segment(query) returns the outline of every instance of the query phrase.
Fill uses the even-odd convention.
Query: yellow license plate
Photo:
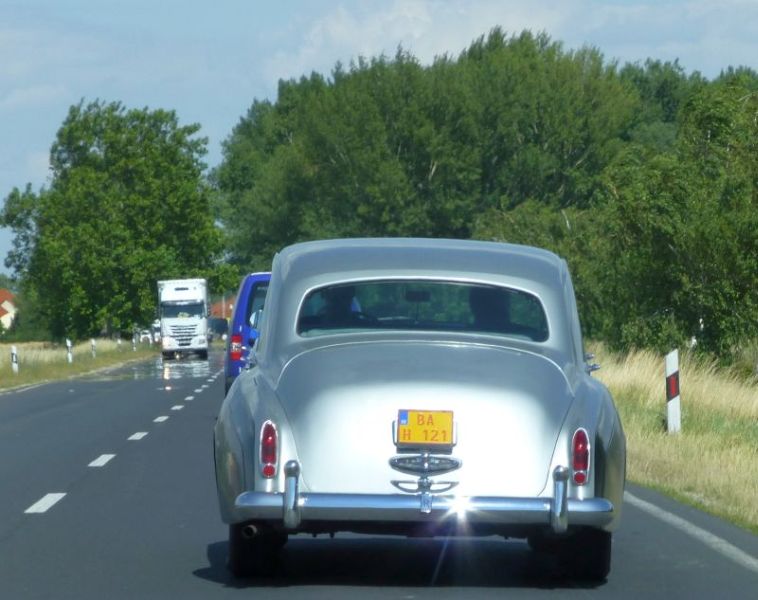
[[[402,409],[398,411],[396,445],[400,447],[427,448],[452,447],[454,442],[453,437],[453,411],[417,410]]]

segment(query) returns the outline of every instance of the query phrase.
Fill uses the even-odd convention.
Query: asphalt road
[[[487,598],[491,597],[758,598],[758,537],[637,486],[628,486],[622,528],[615,536],[612,572],[606,583],[588,587],[574,581],[552,560],[534,555],[523,542],[492,538],[444,540],[339,535],[334,539],[296,536],[287,544],[280,572],[271,579],[234,581],[225,569],[227,531],[218,516],[212,461],[212,427],[224,394],[221,355],[216,351],[208,361],[146,362],[101,374],[0,395],[0,599],[203,598],[252,597],[279,598]]]

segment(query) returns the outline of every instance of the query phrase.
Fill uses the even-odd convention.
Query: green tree
[[[329,79],[318,74],[280,83],[277,102],[255,102],[224,144],[224,160],[212,175],[216,212],[228,240],[229,261],[244,268],[265,268],[281,246],[304,239],[352,236],[415,236],[495,239],[547,247],[568,258],[586,333],[621,346],[654,346],[664,349],[697,336],[698,347],[724,355],[756,333],[757,243],[756,73],[747,68],[728,69],[712,83],[697,73],[687,75],[678,62],[647,61],[643,66],[608,64],[594,47],[568,51],[545,35],[526,31],[510,37],[497,28],[472,43],[459,57],[441,56],[426,67],[400,48],[394,57],[360,58],[347,67],[337,64]]]
[[[566,52],[544,34],[534,36],[528,32],[509,38],[499,28],[474,43],[456,59],[444,55],[425,68],[409,53],[399,49],[393,58],[359,59],[346,68],[338,64],[329,80],[317,74],[295,81],[280,82],[277,103],[255,102],[224,144],[224,160],[212,175],[217,211],[229,240],[230,260],[246,267],[262,268],[281,246],[298,240],[322,237],[399,235],[470,238],[476,218],[492,209],[511,208],[531,199],[557,207],[584,206],[592,195],[598,175],[618,151],[637,99],[630,86],[621,81],[614,65],[604,66],[602,56],[594,49]]]
[[[688,304],[697,308],[702,324],[698,335],[706,348],[723,355],[729,354],[752,338],[758,337],[758,118],[758,78],[754,72],[739,69],[730,76],[724,76],[691,98],[683,109],[679,149],[681,160],[693,185],[690,201],[689,226],[684,237],[688,246],[683,254],[682,295]]]
[[[629,122],[626,136],[632,141],[660,152],[673,151],[678,130],[678,116],[681,107],[691,95],[706,84],[704,78],[696,72],[688,76],[678,61],[664,62],[648,59],[643,66],[636,64],[627,64],[620,71],[621,80],[633,87],[639,95],[640,102],[639,108]]]
[[[675,152],[659,155],[632,145],[606,170],[604,191],[599,202],[603,231],[601,259],[605,264],[605,279],[597,279],[608,307],[602,336],[620,346],[653,346],[664,350],[695,337],[699,348],[727,357],[758,334],[758,210],[756,190],[758,179],[758,128],[754,115],[758,114],[758,94],[733,82],[710,84],[691,96],[682,107]]]
[[[15,232],[14,247],[7,262],[21,279],[52,336],[82,337],[105,331],[123,331],[154,318],[156,279],[168,277],[210,275],[221,247],[209,208],[209,191],[202,178],[206,139],[197,137],[198,125],[180,126],[174,111],[128,110],[119,103],[94,102],[71,107],[51,149],[52,180],[49,188],[34,195],[28,187],[24,193],[14,189],[6,200],[1,222]]]

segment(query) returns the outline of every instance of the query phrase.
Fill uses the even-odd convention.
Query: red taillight
[[[277,454],[278,436],[276,428],[271,421],[266,421],[261,430],[260,452],[261,472],[264,478],[272,478],[276,473]]]
[[[580,428],[575,431],[572,442],[572,474],[573,482],[578,485],[583,485],[587,482],[589,469],[590,455],[589,439],[586,430]]]
[[[242,359],[242,335],[236,334],[231,337],[229,354],[231,360],[238,361]]]

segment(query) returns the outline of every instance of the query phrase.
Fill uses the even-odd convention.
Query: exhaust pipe
[[[253,524],[248,524],[242,528],[241,532],[243,537],[248,540],[252,539],[259,534],[259,530],[257,526]]]

